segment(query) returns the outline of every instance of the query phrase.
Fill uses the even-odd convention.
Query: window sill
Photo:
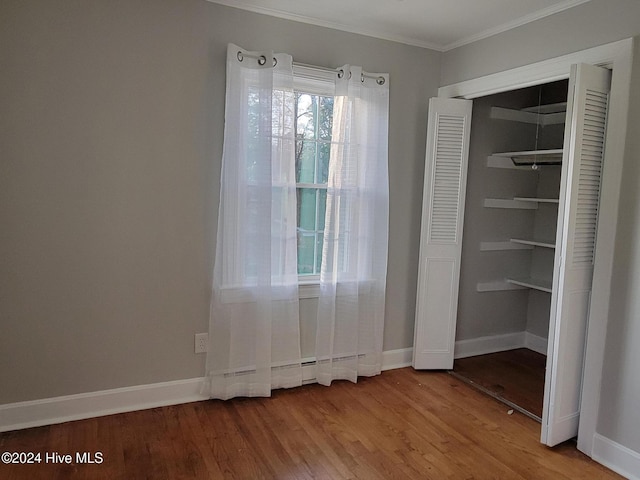
[[[299,299],[319,298],[320,294],[320,289],[319,280],[300,280],[298,287],[298,292]]]
[[[247,288],[240,286],[233,286],[220,289],[222,303],[249,303],[255,300],[251,287]],[[304,299],[319,298],[320,294],[320,289],[319,280],[305,281],[301,281],[298,285],[298,295],[299,299]]]
[[[221,288],[221,303],[249,303],[255,301],[251,287],[247,288],[239,286]],[[319,279],[310,279],[300,279],[298,285],[298,299],[304,299],[320,298],[320,288]],[[369,294],[374,282],[371,279],[358,282],[361,294]],[[283,300],[285,298],[284,291],[282,295]]]
[[[319,278],[315,278],[300,278],[298,285],[299,299],[320,298],[320,283]],[[350,283],[357,284],[360,294],[369,294],[375,282],[372,280],[359,280],[361,281],[342,282],[343,285]],[[341,296],[341,293],[337,294]]]

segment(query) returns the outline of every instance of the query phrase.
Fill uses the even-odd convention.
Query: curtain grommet
[[[339,79],[342,79],[344,77],[345,73],[344,69],[339,69],[337,75]],[[350,70],[349,73],[348,79],[351,79],[352,75],[352,73]]]
[[[379,76],[376,81],[377,84],[381,86],[385,84],[386,81],[384,77],[380,76]]]
[[[244,59],[244,57],[241,51],[238,51],[237,53],[237,57],[238,61],[242,62]]]
[[[264,55],[260,55],[262,56],[258,57],[258,63],[260,66],[264,66],[266,63],[266,57]]]

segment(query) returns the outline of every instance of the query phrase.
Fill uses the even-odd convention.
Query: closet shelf
[[[537,106],[527,107],[520,110],[526,112],[531,112],[543,114],[566,113],[567,105],[567,101],[550,104],[548,104]]]
[[[524,202],[543,203],[550,203],[559,204],[559,199],[553,198],[549,198],[527,197],[514,197],[515,202],[516,201]]]
[[[481,282],[477,283],[476,287],[476,291],[480,293],[493,292],[509,291],[520,290],[524,290],[525,287],[508,282],[503,279],[495,281]]]
[[[535,124],[542,126],[561,124],[565,123],[567,102],[558,103],[538,106],[534,106],[521,109],[515,109],[500,107],[491,107],[490,118],[524,123]]]
[[[519,151],[494,153],[491,157],[512,159],[511,160],[514,166],[530,166],[535,164],[539,166],[559,165],[562,163],[563,149],[545,149],[543,150],[539,150]]]
[[[486,198],[483,204],[485,208],[518,209],[529,210],[537,210],[539,203],[548,204],[558,204],[560,200],[552,198],[522,197],[515,197],[512,199],[508,199]]]
[[[552,282],[545,280],[530,278],[506,278],[506,282],[516,285],[545,292],[552,293]]]
[[[538,208],[538,204],[536,202],[528,201],[523,201],[515,199],[504,199],[486,198],[484,201],[484,207],[487,208],[515,209],[531,210],[535,210]]]
[[[536,240],[511,238],[510,241],[517,244],[540,247],[546,248],[555,249],[555,242],[551,241]]]
[[[510,251],[533,250],[534,247],[532,245],[524,244],[518,244],[513,242],[513,240],[509,240],[505,241],[484,241],[480,242],[479,250],[484,252],[495,251]]]

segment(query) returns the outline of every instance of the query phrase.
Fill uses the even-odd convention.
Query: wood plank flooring
[[[454,372],[487,390],[493,394],[517,405],[527,411],[540,418],[542,417],[546,360],[546,356],[525,348],[454,360]]]
[[[329,388],[318,385],[275,391],[272,398],[242,399],[200,402],[116,415],[0,434],[0,453],[7,451],[71,454],[78,452],[102,452],[104,460],[102,464],[40,465],[0,465],[0,478],[7,480],[24,479],[229,479],[492,479],[607,479],[622,478],[581,454],[571,442],[551,449],[538,444],[540,425],[533,420],[518,413],[507,415],[507,407],[444,372],[420,372],[406,368],[384,372],[378,377],[360,379],[359,383],[336,382]]]

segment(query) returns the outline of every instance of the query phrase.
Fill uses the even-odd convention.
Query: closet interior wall
[[[456,341],[462,341],[525,332],[547,340],[548,334],[551,293],[519,287],[506,283],[505,279],[531,277],[543,279],[551,283],[554,258],[554,249],[527,246],[511,243],[510,239],[542,239],[554,244],[557,218],[557,203],[538,203],[532,209],[488,207],[486,199],[511,199],[518,197],[558,198],[561,166],[542,166],[535,170],[530,167],[498,168],[488,166],[488,157],[495,153],[541,149],[562,149],[564,123],[542,126],[530,123],[492,118],[492,106],[517,110],[528,107],[567,101],[567,80],[541,86],[537,86],[480,98],[474,100],[471,134],[462,251]]]

